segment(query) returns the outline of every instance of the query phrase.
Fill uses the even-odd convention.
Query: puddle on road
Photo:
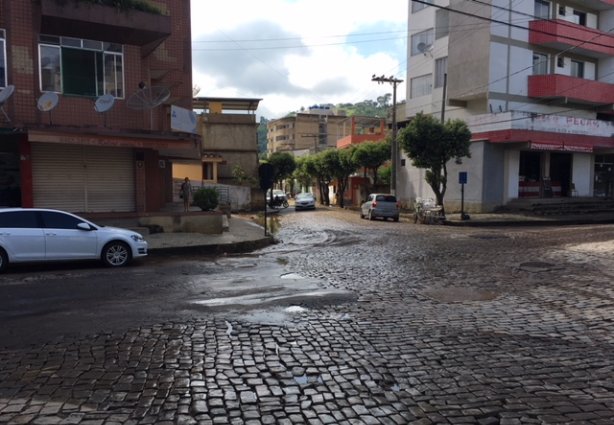
[[[554,268],[554,264],[549,263],[545,262],[527,262],[519,264],[520,269],[525,271],[532,272],[543,272],[552,270]]]
[[[425,291],[425,295],[438,301],[443,302],[457,302],[480,301],[491,301],[498,297],[499,293],[492,291],[476,289],[472,288],[448,286],[444,288],[435,288]]]
[[[305,278],[297,273],[291,272],[293,273],[287,273],[280,276],[281,279],[291,279],[298,280],[303,279]]]

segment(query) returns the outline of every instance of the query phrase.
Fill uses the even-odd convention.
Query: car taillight
[[[371,205],[372,208],[376,208],[377,206],[377,202],[375,201],[373,201]]]
[[[397,209],[401,208],[400,207],[400,202],[398,201],[397,200],[396,205]]]

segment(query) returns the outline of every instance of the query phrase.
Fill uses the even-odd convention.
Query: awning
[[[593,146],[588,146],[569,144],[562,142],[551,141],[553,142],[530,142],[529,146],[531,150],[552,151],[573,152],[593,153]]]

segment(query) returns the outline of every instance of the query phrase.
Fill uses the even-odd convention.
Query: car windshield
[[[301,193],[296,196],[296,199],[313,199],[313,195],[309,193]]]

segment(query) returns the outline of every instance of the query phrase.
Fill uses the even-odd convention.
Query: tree
[[[300,157],[296,159],[296,168],[293,173],[292,177],[293,177],[300,187],[300,191],[304,188],[308,188],[312,186],[312,181],[314,176],[311,175],[308,170],[307,163],[310,157]]]
[[[410,124],[399,132],[398,137],[399,144],[411,160],[415,167],[426,169],[426,181],[432,189],[436,197],[437,204],[444,206],[444,198],[447,187],[447,179],[448,175],[447,164],[452,158],[470,157],[470,144],[471,134],[466,123],[461,120],[449,120],[444,124],[432,116],[419,113],[410,123]]]
[[[261,117],[257,130],[258,151],[260,155],[261,154],[266,153],[267,149],[267,143],[268,145],[267,138],[268,128],[267,126],[269,121],[267,118]]]
[[[365,142],[357,146],[353,153],[354,161],[358,167],[364,167],[364,176],[366,177],[369,170],[373,178],[373,187],[377,186],[378,180],[378,168],[391,158],[390,145],[389,141],[384,142]]]
[[[334,175],[337,178],[338,184],[337,196],[340,208],[344,208],[344,195],[348,185],[350,175],[354,173],[358,167],[354,159],[354,153],[355,147],[347,148],[346,149],[338,150],[338,165],[335,169]]]
[[[293,155],[287,152],[274,152],[268,157],[268,161],[274,168],[275,172],[274,177],[274,181],[278,183],[281,187],[283,180],[291,176],[294,171],[296,167],[296,162]]]

